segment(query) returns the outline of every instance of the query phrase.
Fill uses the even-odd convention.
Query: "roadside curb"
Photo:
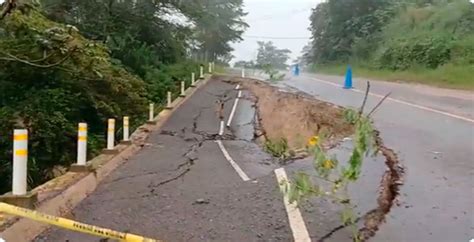
[[[35,209],[36,211],[55,216],[62,216],[66,215],[84,199],[96,189],[102,180],[103,180],[118,167],[125,163],[145,145],[145,141],[149,137],[150,133],[160,129],[173,113],[195,93],[199,89],[212,79],[212,75],[206,75],[204,79],[196,83],[196,87],[188,88],[185,97],[179,97],[172,102],[172,109],[163,109],[155,118],[156,124],[145,124],[137,128],[135,132],[131,135],[132,145],[120,144],[116,147],[118,154],[102,154],[87,162],[94,168],[94,171],[89,173],[80,173],[68,172],[63,175],[53,179],[33,189],[38,195],[38,202]],[[0,213],[0,237],[8,241],[30,241],[49,228],[49,225],[40,223],[27,219],[15,217]]]

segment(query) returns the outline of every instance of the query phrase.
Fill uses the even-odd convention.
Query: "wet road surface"
[[[446,115],[399,102],[387,100],[373,117],[375,124],[387,146],[395,150],[401,162],[406,167],[405,182],[401,189],[400,206],[393,207],[386,221],[372,241],[468,241],[474,237],[474,125],[471,121],[474,111],[473,94],[467,92],[410,86],[406,84],[372,82],[372,92],[382,96],[391,91],[393,98],[450,113],[455,116]],[[315,75],[303,75],[299,77],[291,77],[277,85],[288,86],[312,95],[321,100],[331,102],[341,106],[358,108],[362,102],[363,93],[343,89],[337,86],[343,83],[343,77]],[[368,99],[366,111],[370,110],[382,98],[372,95]],[[361,90],[365,90],[365,81],[356,78],[355,85]],[[461,115],[464,119],[456,118]],[[429,90],[421,93],[420,90]]]
[[[255,117],[255,108],[252,98],[252,94],[244,90],[230,127],[226,127],[222,136],[218,136],[221,120],[227,122],[237,93],[234,85],[215,79],[196,91],[190,99],[178,108],[159,131],[151,134],[144,148],[125,164],[116,170],[91,194],[72,211],[71,218],[77,221],[121,231],[169,241],[293,241],[294,237],[274,170],[280,166],[279,162],[263,151],[253,140]],[[311,240],[318,241],[324,237],[326,241],[350,241],[351,231],[341,227],[339,207],[326,199],[314,198],[300,204],[303,223]],[[383,158],[377,156],[367,162],[361,178],[350,190],[357,205],[358,216],[362,216],[368,211],[375,208],[381,176],[386,169]],[[99,241],[98,238],[74,232],[53,228],[40,236],[34,241]],[[309,173],[313,171],[311,158],[291,162],[284,166],[290,178],[298,171],[305,171]],[[230,156],[250,180],[244,181],[220,150],[216,140],[220,140]],[[330,152],[343,157],[349,154],[352,142],[348,141]],[[220,112],[220,103],[224,103],[224,109]]]
[[[233,85],[211,80],[205,87],[199,90],[175,112],[158,133],[152,133],[146,146],[126,164],[119,168],[101,184],[97,190],[72,211],[75,219],[83,222],[169,241],[290,241],[292,236],[286,217],[282,196],[272,173],[274,168],[272,158],[263,152],[251,152],[257,147],[245,139],[245,135],[241,138],[229,138],[229,130],[221,137],[217,136],[220,124],[219,113],[219,102],[224,102],[224,116],[228,117],[236,92]],[[98,239],[83,234],[56,229],[38,237],[36,241],[98,241]],[[246,170],[253,181],[244,182],[226,160],[215,142],[216,138],[222,138],[235,160]],[[249,152],[253,153],[251,157],[244,156]],[[244,155],[238,156],[241,151]]]

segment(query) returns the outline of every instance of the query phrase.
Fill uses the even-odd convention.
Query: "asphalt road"
[[[318,199],[303,203],[301,208],[294,209],[304,216],[297,220],[298,215],[294,211],[287,213],[277,177],[274,171],[280,167],[279,162],[263,151],[261,147],[254,142],[255,103],[251,93],[244,90],[230,126],[225,128],[223,134],[219,135],[221,122],[220,103],[224,103],[223,121],[228,121],[234,101],[238,93],[235,86],[219,80],[211,80],[207,85],[196,91],[192,97],[175,111],[159,132],[151,134],[144,148],[125,164],[116,170],[91,194],[72,211],[71,219],[81,222],[167,241],[294,241],[317,241],[323,237],[327,237],[326,241],[350,241],[351,232],[346,228],[334,230],[342,225],[339,216],[339,207],[326,200]],[[384,170],[382,165],[375,176],[365,175],[361,181],[371,181],[368,189],[355,189],[354,193],[371,194],[361,198],[360,216],[375,207],[378,183]],[[52,228],[34,239],[38,242],[55,241],[100,241],[96,237],[56,228]],[[296,171],[305,170],[312,171],[310,158],[286,165],[290,179]],[[226,151],[248,179],[242,177],[226,158],[216,141],[220,140]],[[334,152],[347,155],[346,148],[342,147]],[[292,217],[293,224],[291,227],[289,217]]]
[[[281,165],[253,142],[255,108],[251,93],[244,90],[230,127],[226,127],[220,136],[221,117],[226,123],[238,92],[233,85],[218,79],[212,80],[175,111],[159,132],[152,133],[145,147],[125,164],[116,170],[87,198],[73,210],[71,218],[78,221],[168,241],[292,241],[299,235],[302,241],[320,241],[350,241],[351,232],[346,228],[340,229],[339,207],[328,200],[313,198],[301,204],[297,210],[304,224],[295,225],[295,213],[289,214],[274,171]],[[372,241],[467,241],[474,236],[473,213],[473,123],[468,121],[472,112],[472,101],[451,96],[449,104],[439,101],[431,103],[443,90],[435,95],[396,85],[397,84],[372,83],[374,93],[368,98],[367,111],[389,90],[394,93],[374,116],[375,124],[387,146],[396,150],[407,171],[401,192],[400,205],[393,209]],[[359,107],[363,94],[356,91],[344,90],[337,86],[339,79],[335,77],[306,75],[276,84],[285,88],[299,89],[320,99],[346,106]],[[368,160],[363,169],[362,177],[350,190],[357,207],[358,217],[376,207],[380,180],[386,168],[382,157],[377,156]],[[96,237],[54,228],[38,237],[35,241],[100,241]],[[310,158],[284,165],[290,179],[297,171],[313,171]],[[341,157],[347,156],[352,144],[348,141],[331,151]],[[227,154],[220,149],[219,139]],[[218,112],[222,102],[224,109]]]
[[[290,241],[292,236],[286,215],[282,197],[273,174],[274,167],[271,157],[261,151],[253,152],[251,157],[237,156],[235,160],[246,170],[252,181],[243,181],[225,158],[215,141],[220,138],[233,156],[237,149],[250,151],[259,147],[243,138],[233,138],[227,129],[222,137],[218,135],[220,126],[219,102],[224,102],[224,116],[228,117],[237,92],[234,85],[212,79],[204,88],[200,89],[172,115],[160,132],[151,134],[147,146],[127,163],[119,168],[100,185],[97,190],[81,203],[73,212],[73,218],[79,221],[122,231],[130,232],[167,241]],[[35,241],[99,241],[99,239],[83,234],[57,229],[53,229],[38,237]]]
[[[387,92],[392,92],[391,99],[386,101],[373,117],[375,124],[387,146],[395,150],[406,169],[405,183],[402,187],[399,201],[400,205],[393,208],[384,224],[372,241],[468,241],[474,237],[474,122],[473,118],[474,108],[474,96],[473,92],[447,90],[414,85],[380,82],[372,82],[372,95],[369,96],[366,111],[370,110]],[[364,95],[362,90],[365,90],[365,80],[355,79],[355,87],[360,90],[345,90],[341,88],[343,77],[312,75],[305,74],[299,77],[292,77],[279,84],[292,87],[312,95],[319,99],[348,107],[360,107]]]

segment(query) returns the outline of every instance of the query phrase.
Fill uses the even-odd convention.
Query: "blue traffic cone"
[[[351,66],[348,66],[346,73],[344,87],[342,88],[347,89],[351,89],[353,88],[352,83],[352,71]]]
[[[294,67],[294,76],[299,76],[300,71],[299,66],[297,63]]]

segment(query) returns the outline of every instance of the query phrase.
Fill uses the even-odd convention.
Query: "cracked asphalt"
[[[256,114],[255,99],[248,91],[244,90],[231,126],[226,128],[223,135],[218,134],[221,120],[226,122],[237,94],[235,87],[221,78],[214,78],[194,93],[192,97],[178,108],[160,130],[151,134],[143,149],[122,166],[118,168],[99,185],[97,189],[78,205],[72,212],[69,218],[81,222],[125,232],[137,234],[166,241],[293,241],[293,235],[274,170],[280,166],[280,162],[264,152],[260,146],[254,143]],[[328,200],[313,198],[300,204],[300,210],[312,241],[350,241],[351,231],[340,224],[339,207]],[[365,167],[361,178],[355,186],[350,189],[357,204],[358,216],[362,216],[376,207],[380,180],[386,169],[383,158],[377,156],[367,162],[374,164]],[[55,241],[62,242],[101,241],[96,237],[56,228],[52,228],[35,239],[36,242]],[[294,161],[285,165],[290,178],[298,171],[313,172],[311,158]],[[245,183],[226,159],[216,143],[220,139],[231,157],[251,179]],[[343,156],[349,155],[351,142],[346,142],[330,152]]]
[[[434,241],[438,242],[455,241],[468,241],[474,238],[474,192],[473,188],[474,168],[474,128],[473,123],[446,115],[418,108],[402,103],[387,100],[373,116],[376,128],[380,131],[386,145],[396,151],[401,163],[405,167],[404,184],[401,188],[398,206],[394,206],[372,241]],[[466,91],[442,89],[418,85],[371,81],[371,92],[381,95],[392,92],[391,97],[396,99],[468,118],[474,117],[474,95],[470,92]],[[347,107],[359,108],[363,98],[363,93],[346,90],[336,86],[343,83],[344,77],[307,74],[303,74],[299,77],[290,77],[277,85],[287,88],[291,88],[314,96],[318,99]],[[379,97],[369,96],[366,110],[369,110],[379,102]],[[354,87],[365,90],[365,79],[354,78]]]
[[[253,128],[240,130],[235,136],[227,128],[222,138],[218,134],[221,116],[228,117],[237,92],[234,85],[212,79],[206,86],[200,89],[185,103],[176,110],[160,131],[151,134],[144,148],[125,164],[116,170],[91,194],[73,210],[71,217],[75,220],[121,231],[129,232],[167,241],[286,241],[293,240],[285,211],[283,200],[273,173],[274,166],[272,159],[250,140],[253,138]],[[36,241],[99,241],[98,238],[79,233],[53,228],[37,238]],[[229,152],[254,181],[243,182],[225,158],[215,142],[217,138],[222,139]],[[250,123],[251,119],[238,114],[234,122],[237,127],[245,122]],[[241,107],[252,106],[244,102]]]

